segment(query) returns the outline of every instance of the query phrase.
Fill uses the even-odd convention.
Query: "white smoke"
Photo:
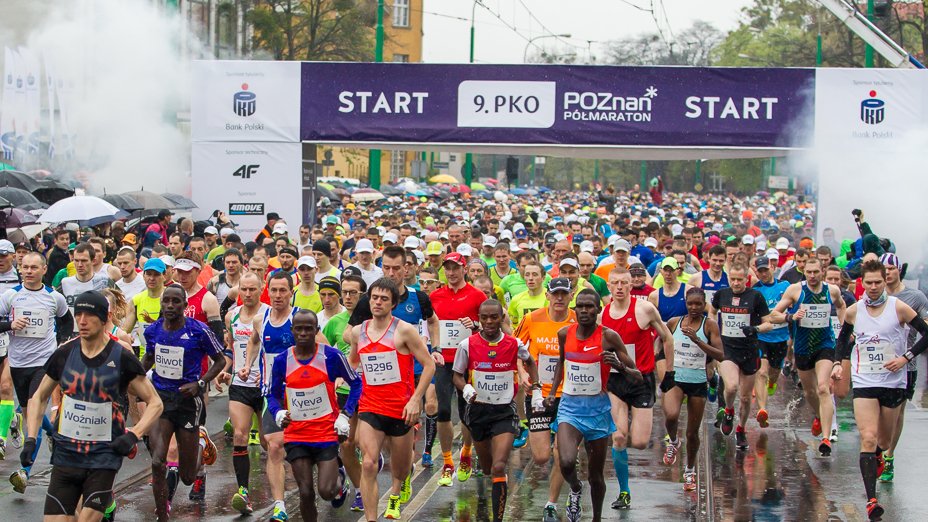
[[[36,53],[52,59],[59,77],[74,82],[73,102],[68,110],[72,133],[76,136],[75,161],[80,165],[87,174],[85,180],[91,193],[116,193],[143,188],[159,193],[168,191],[189,194],[189,136],[176,123],[176,112],[189,110],[190,74],[187,49],[200,48],[192,36],[185,34],[181,21],[150,0],[31,0],[27,2],[6,1],[0,19],[0,34],[18,34],[16,45],[24,45]],[[28,27],[2,27],[28,21]]]

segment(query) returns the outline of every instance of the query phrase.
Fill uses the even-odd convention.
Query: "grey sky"
[[[585,57],[588,52],[588,40],[592,41],[592,55],[603,56],[596,43],[647,32],[656,32],[658,23],[667,40],[673,40],[671,35],[689,26],[695,20],[709,21],[724,32],[736,27],[741,8],[750,4],[750,0],[603,0],[483,0],[487,8],[476,7],[475,62],[480,63],[522,63],[528,38],[549,34],[569,34],[573,37],[563,42],[553,38],[538,39],[534,43],[549,49],[569,49],[568,44],[576,46],[573,50]],[[425,0],[423,61],[431,63],[467,63],[469,55],[469,33],[472,2],[468,0]],[[657,25],[650,11],[652,4],[657,18]],[[534,18],[530,16],[525,6],[532,10]],[[506,25],[515,27],[522,36]],[[637,9],[630,4],[636,5],[646,10]]]

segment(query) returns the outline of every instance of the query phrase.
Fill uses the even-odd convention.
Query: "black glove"
[[[659,387],[662,393],[666,393],[675,386],[675,371],[669,371],[665,373],[664,377],[661,382]]]
[[[741,329],[745,336],[749,337],[756,336],[758,332],[758,331],[757,327],[748,325],[746,325],[741,327]]]
[[[32,437],[27,437],[23,444],[20,456],[21,465],[25,468],[33,465],[34,461],[33,455],[35,452],[37,444],[36,438]]]
[[[132,431],[126,431],[126,433],[118,437],[111,442],[109,446],[117,454],[121,456],[128,456],[138,441],[138,437]]]

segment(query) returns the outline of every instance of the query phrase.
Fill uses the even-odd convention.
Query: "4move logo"
[[[264,203],[229,203],[229,215],[248,216],[260,216],[265,214],[264,210],[265,206]]]
[[[860,117],[861,121],[867,124],[874,125],[881,123],[885,117],[885,101],[881,99],[876,98],[877,93],[874,89],[869,92],[869,97],[861,101],[860,108]]]
[[[246,83],[241,84],[242,91],[236,92],[233,96],[233,110],[238,116],[245,117],[253,115],[256,110],[256,94],[252,92],[248,91],[248,84]]]

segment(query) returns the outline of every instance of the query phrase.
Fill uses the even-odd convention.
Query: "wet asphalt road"
[[[748,425],[749,450],[736,452],[733,437],[725,437],[712,426],[716,406],[709,403],[703,427],[703,444],[698,463],[699,488],[694,494],[682,491],[683,451],[674,467],[662,465],[663,417],[656,406],[650,448],[630,451],[632,510],[616,512],[607,506],[619,493],[610,461],[606,466],[608,488],[604,520],[850,520],[866,520],[863,489],[858,466],[858,441],[849,398],[838,404],[839,439],[830,458],[818,457],[817,443],[809,431],[811,417],[798,389],[782,377],[777,395],[770,401],[770,427],[762,431],[753,420]],[[209,402],[207,423],[221,454],[217,464],[208,469],[207,502],[201,506],[186,499],[190,488],[180,485],[172,507],[174,520],[267,520],[271,505],[267,485],[263,477],[265,457],[259,446],[251,447],[252,475],[251,497],[256,509],[253,517],[241,517],[231,507],[231,497],[236,488],[231,462],[231,446],[220,432],[226,418],[227,398],[218,396]],[[897,452],[895,482],[878,485],[878,495],[887,512],[883,520],[915,521],[928,519],[922,484],[928,481],[928,447],[921,443],[928,437],[928,397],[923,392],[928,369],[921,357],[919,387],[914,401],[907,404],[905,430]],[[465,483],[455,482],[451,488],[436,487],[438,468],[425,469],[417,465],[411,501],[402,508],[403,520],[442,521],[481,521],[487,519],[490,485],[474,477]],[[510,462],[510,495],[507,511],[509,520],[539,520],[547,497],[550,466],[535,467],[527,448],[513,452]],[[153,520],[154,505],[149,480],[150,471],[148,455],[143,449],[135,460],[126,461],[115,484],[119,502],[118,520]],[[49,473],[47,445],[41,452],[25,495],[15,494],[5,477],[0,486],[0,520],[40,521]],[[348,511],[347,505],[338,510],[319,500],[320,519],[332,522],[362,520],[361,514]],[[293,520],[300,520],[295,484],[288,471],[287,506]],[[0,474],[6,477],[18,467],[18,451],[10,450],[6,460],[0,462]],[[381,493],[388,491],[388,465],[380,476]],[[590,520],[589,493],[584,494],[584,520]],[[567,489],[562,490],[559,506],[562,516]],[[586,456],[581,450],[581,470],[585,468]],[[435,455],[440,456],[436,442]]]

